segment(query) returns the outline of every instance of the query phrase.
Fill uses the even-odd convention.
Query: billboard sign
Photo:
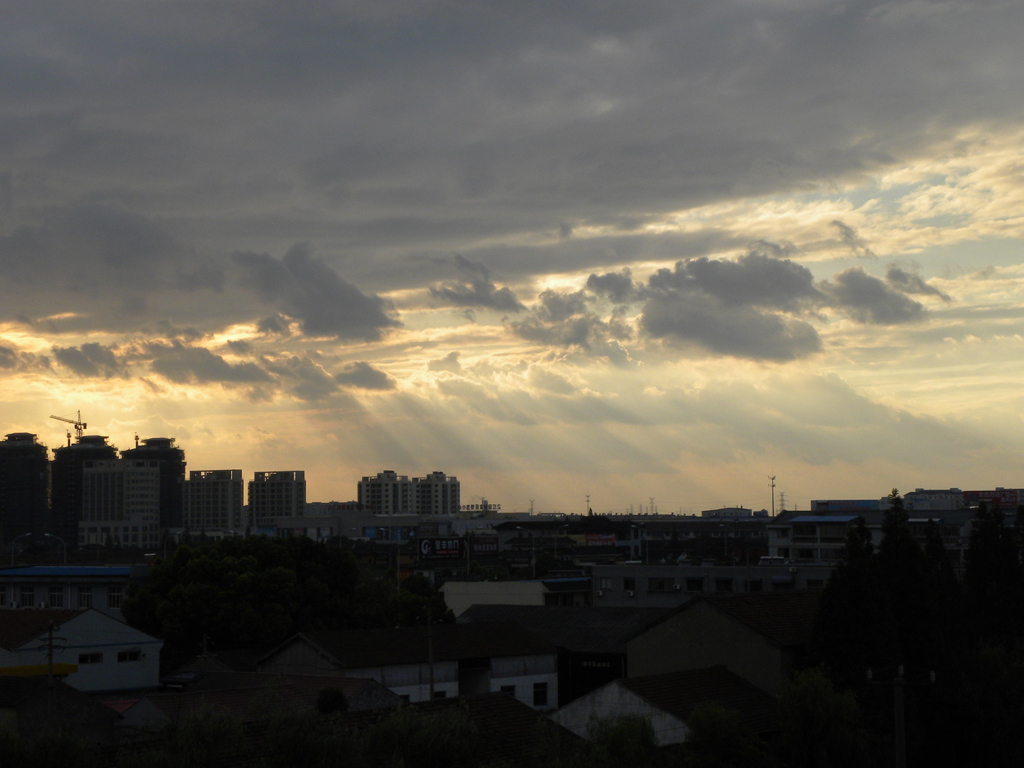
[[[418,550],[420,559],[434,559],[438,558],[453,559],[457,559],[463,556],[463,540],[459,538],[422,538],[418,544]]]

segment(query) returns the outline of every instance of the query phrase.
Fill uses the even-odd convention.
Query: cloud
[[[605,319],[589,309],[589,300],[584,291],[560,292],[549,290],[540,293],[538,305],[532,309],[530,317],[507,323],[507,328],[515,335],[528,341],[564,348],[573,348],[599,356],[606,357],[617,364],[626,364],[629,356],[620,343],[631,339],[634,335],[631,326],[615,316]]]
[[[302,244],[291,247],[280,261],[266,254],[236,252],[233,256],[234,262],[243,270],[242,284],[256,292],[264,302],[279,305],[283,312],[299,320],[302,332],[309,336],[324,336],[347,340],[379,340],[386,331],[399,325],[388,302],[376,295],[363,293],[341,277],[320,259],[313,257],[308,246]]]
[[[830,296],[832,305],[859,322],[867,324],[891,325],[917,321],[924,317],[925,309],[921,304],[901,293],[894,291],[887,287],[883,281],[866,274],[861,267],[853,267],[833,276],[834,283],[823,282],[822,289]]]
[[[365,362],[353,362],[345,365],[343,369],[334,375],[334,380],[343,387],[352,387],[370,390],[389,390],[397,388],[397,382],[385,372]]]
[[[788,312],[798,312],[820,301],[822,297],[814,282],[813,276],[809,269],[790,260],[755,252],[751,252],[733,261],[700,257],[677,262],[673,270],[661,269],[648,279],[649,292],[670,296],[702,294],[713,297],[724,305],[768,308]]]
[[[126,369],[123,361],[119,359],[112,348],[96,343],[89,342],[76,347],[62,347],[56,346],[52,348],[53,355],[60,364],[80,376],[87,377],[102,377],[107,378],[126,375]]]
[[[834,220],[829,223],[837,232],[841,240],[850,250],[856,257],[875,259],[877,256],[868,246],[866,241],[858,235],[854,229],[840,220]]]
[[[265,370],[251,362],[232,364],[204,347],[186,345],[179,343],[150,342],[144,346],[144,353],[149,357],[152,370],[170,381],[181,384],[203,383],[246,384],[259,384],[270,383],[274,380]]]
[[[709,352],[756,360],[783,362],[806,357],[821,350],[821,341],[815,329],[807,322],[764,311],[751,307],[728,305],[714,297],[698,294],[684,295],[674,294],[654,298],[645,305],[641,321],[642,329],[648,337],[673,342],[693,343]]]
[[[605,296],[613,302],[619,304],[630,302],[637,297],[637,288],[632,279],[630,268],[623,268],[619,273],[592,274],[588,277],[586,288],[593,293]]]
[[[438,287],[431,287],[430,292],[433,297],[453,306],[465,308],[487,308],[501,311],[520,312],[525,309],[508,287],[498,289],[490,279],[490,272],[482,262],[473,262],[456,253],[454,260],[457,270],[462,278],[460,282],[445,283]]]
[[[277,377],[278,381],[301,400],[313,402],[325,399],[338,390],[338,384],[319,364],[305,355],[301,356],[297,355],[271,362],[265,362],[266,369]]]
[[[946,302],[952,301],[950,297],[940,290],[928,284],[919,276],[908,273],[893,264],[886,273],[886,280],[890,285],[904,293],[911,294],[936,296]]]
[[[457,351],[451,351],[443,357],[430,360],[427,364],[427,370],[433,372],[438,372],[445,371],[454,373],[458,373],[463,369],[459,360],[461,354]]]

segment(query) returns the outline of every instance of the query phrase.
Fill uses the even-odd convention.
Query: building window
[[[733,578],[715,578],[715,591],[720,592],[733,592]]]
[[[703,592],[703,584],[704,582],[703,577],[690,577],[686,579],[686,591],[696,593]]]
[[[120,608],[122,603],[123,595],[123,587],[119,586],[111,586],[108,590],[108,608]]]
[[[64,603],[63,599],[64,595],[62,587],[57,587],[51,586],[49,589],[49,602],[48,604],[50,608],[62,608]]]
[[[78,659],[78,665],[98,664],[103,662],[103,653],[80,653]]]
[[[755,580],[751,580],[747,582],[747,592],[759,592],[763,591],[763,584],[761,579],[757,579]]]
[[[7,586],[8,585],[4,584],[0,586],[0,607],[6,607],[8,604],[8,595]]]
[[[92,608],[92,591],[91,587],[79,587],[78,594],[78,608]]]
[[[548,702],[548,684],[545,682],[539,682],[533,684],[533,706],[547,706]]]
[[[674,578],[654,577],[648,578],[648,587],[649,591],[658,592],[665,592],[673,590],[675,583]]]
[[[28,586],[20,586],[19,605],[21,607],[31,607],[34,605],[35,595],[34,587]]]
[[[612,586],[612,581],[611,577],[599,577],[599,584],[598,588],[602,590],[610,590]]]
[[[118,652],[117,662],[132,662],[141,660],[141,650],[129,650],[127,651],[122,651]]]
[[[447,691],[443,690],[436,690],[432,696],[436,699],[442,699],[447,698]]]
[[[798,549],[798,559],[803,560],[815,560],[815,553],[813,549]]]
[[[627,591],[633,591],[636,589],[634,577],[623,577],[623,589]]]
[[[516,685],[504,685],[500,687],[500,692],[507,694],[513,697],[517,696],[516,695]]]

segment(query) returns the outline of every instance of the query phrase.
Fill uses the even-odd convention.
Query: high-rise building
[[[256,527],[269,523],[272,517],[298,517],[304,514],[305,507],[306,485],[303,471],[275,471],[273,472],[256,472],[248,487],[249,524]]]
[[[460,484],[456,477],[447,477],[444,472],[436,471],[424,477],[412,479],[415,490],[416,506],[417,515],[454,515],[460,511]]]
[[[0,445],[0,542],[8,544],[18,537],[28,534],[41,534],[47,531],[50,484],[50,471],[47,447],[36,441],[36,435],[29,433],[10,433]]]
[[[365,476],[358,482],[357,493],[358,502],[368,511],[377,514],[414,514],[415,502],[412,483],[407,476],[401,476],[392,470],[386,470],[373,477]]]
[[[191,531],[209,531],[213,530],[242,532],[243,526],[243,493],[244,489],[241,469],[190,471],[188,480],[185,484],[185,502],[184,521],[185,527]]]
[[[160,532],[159,517],[161,473],[158,463],[152,460],[128,459],[87,460],[83,462],[82,472],[81,515],[77,540],[80,545],[93,544],[148,548],[158,546]]]
[[[50,531],[58,536],[68,545],[78,541],[82,506],[83,470],[86,461],[117,460],[117,448],[106,443],[107,437],[98,435],[82,435],[75,443],[54,450],[54,458],[51,468],[51,500]]]
[[[392,470],[385,470],[374,477],[366,476],[358,483],[358,501],[366,510],[376,514],[454,515],[460,510],[460,485],[456,477],[448,477],[442,472],[436,471],[425,477],[411,479]]]
[[[121,452],[122,458],[135,461],[144,460],[159,468],[160,481],[159,504],[159,524],[162,529],[179,528],[183,527],[183,500],[186,462],[184,450],[175,447],[174,438],[156,437],[142,440],[142,445]]]

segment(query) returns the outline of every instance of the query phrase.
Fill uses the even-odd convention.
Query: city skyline
[[[304,470],[310,500],[350,500],[359,478],[388,468],[415,475],[441,469],[460,478],[466,504],[482,495],[511,511],[605,511],[654,502],[662,511],[771,506],[769,479],[800,509],[815,498],[877,498],[891,489],[1020,487],[1024,453],[1018,381],[1024,376],[1024,224],[1022,7],[984,2],[776,2],[550,4],[284,2],[135,4],[55,0],[4,8],[0,48],[0,322],[0,433],[30,432],[52,449],[64,444],[64,427],[48,417],[80,411],[89,428],[125,450],[134,435],[175,437],[191,469]]]

